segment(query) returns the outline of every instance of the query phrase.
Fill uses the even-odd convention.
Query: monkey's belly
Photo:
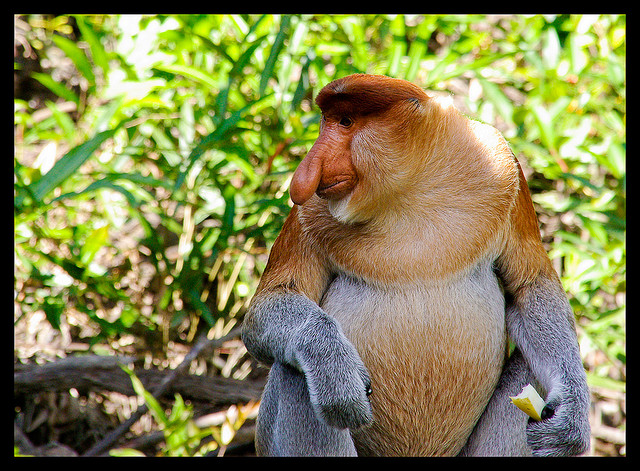
[[[490,266],[479,268],[471,277],[446,284],[379,289],[347,276],[336,277],[323,299],[322,307],[339,321],[346,335],[357,349],[371,376],[373,393],[370,397],[374,416],[374,424],[352,433],[359,455],[406,456],[436,456],[457,454],[463,446],[493,393],[503,365],[506,343],[504,298]]]

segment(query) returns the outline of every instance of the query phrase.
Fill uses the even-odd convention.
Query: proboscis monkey
[[[387,77],[357,74],[334,81],[323,88],[315,100],[323,114],[319,137],[294,174],[290,188],[293,207],[271,251],[269,261],[244,322],[243,339],[252,356],[272,366],[258,416],[256,445],[259,455],[572,455],[582,453],[589,447],[588,390],[576,338],[572,311],[540,238],[537,220],[524,176],[507,143],[495,128],[463,116],[448,99],[434,98],[412,83]],[[528,382],[536,385],[547,400],[542,422],[533,422],[511,404],[507,396],[517,395]],[[508,356],[507,339],[514,341],[516,349]]]

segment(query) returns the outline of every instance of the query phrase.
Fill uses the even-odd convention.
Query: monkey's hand
[[[344,335],[336,321],[325,314],[311,317],[302,327],[295,343],[295,354],[299,367],[305,375],[309,391],[311,403],[316,413],[320,418],[333,427],[355,429],[371,423],[373,419],[372,411],[368,396],[371,392],[371,381],[367,371],[355,348]]]
[[[567,388],[560,388],[559,392],[552,391],[541,414],[542,420],[538,421],[530,419],[527,428],[527,442],[535,456],[568,456],[581,454],[588,450],[590,442],[590,426],[588,420],[588,414],[589,402],[588,391],[578,391]]]
[[[373,416],[368,397],[371,390],[370,377],[355,348],[345,336],[336,320],[328,315],[316,304],[301,294],[293,293],[279,293],[255,297],[244,321],[242,338],[250,353],[260,361],[269,364],[278,361],[293,367],[305,376],[309,392],[311,405],[319,418],[334,427],[355,429],[371,422]]]

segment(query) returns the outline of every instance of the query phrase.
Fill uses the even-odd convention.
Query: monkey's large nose
[[[290,186],[290,195],[292,200],[295,204],[302,205],[313,196],[319,186],[322,174],[322,169],[321,162],[311,150],[300,164],[294,173]]]

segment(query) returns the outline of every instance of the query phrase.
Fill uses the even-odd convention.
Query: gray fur
[[[563,456],[581,454],[588,450],[590,442],[590,425],[588,419],[590,400],[585,371],[582,364],[573,322],[573,316],[571,308],[561,285],[554,280],[550,280],[540,277],[534,285],[524,288],[515,301],[507,309],[506,316],[509,335],[518,346],[536,379],[547,393],[545,400],[546,404],[555,411],[553,416],[539,422],[530,422],[527,427],[527,442],[536,456]]]
[[[306,382],[311,406],[317,417],[337,429],[354,429],[370,423],[373,419],[371,407],[367,396],[371,383],[369,375],[355,348],[345,336],[336,320],[329,316],[318,306],[303,295],[292,293],[280,293],[267,295],[253,303],[243,327],[243,340],[249,351],[260,360],[268,364],[280,363],[296,370]],[[282,394],[296,394],[297,382],[291,380],[292,388],[281,385]],[[273,378],[280,378],[279,373]],[[291,421],[298,420],[292,416]]]
[[[259,413],[256,446],[259,454],[278,456],[354,456],[356,452],[348,429],[356,429],[370,423],[373,419],[370,405],[366,394],[370,387],[369,375],[353,345],[346,338],[337,322],[306,297],[293,293],[273,293],[254,300],[243,330],[243,339],[249,351],[260,360],[272,366]],[[460,454],[464,456],[561,456],[580,454],[588,450],[590,431],[588,419],[589,397],[585,373],[581,362],[569,304],[560,285],[553,280],[540,279],[522,290],[515,301],[508,303],[506,313],[507,331],[518,347],[506,364],[494,394]],[[510,403],[509,396],[517,395],[528,382],[536,385],[543,393],[547,390],[546,403],[556,412],[550,417],[540,422],[528,421],[526,416]]]
[[[588,420],[589,396],[585,373],[582,365],[573,323],[573,315],[565,294],[557,281],[539,277],[534,284],[523,288],[516,300],[509,303],[506,312],[507,328],[510,337],[518,347],[506,365],[495,393],[460,455],[491,456],[571,456],[587,452],[590,442],[590,425]],[[509,396],[518,395],[528,382],[538,387],[548,407],[554,409],[554,415],[539,422],[530,420],[510,403]]]
[[[531,451],[526,442],[526,429],[528,417],[512,405],[508,397],[518,395],[524,386],[535,382],[530,370],[520,352],[516,349],[507,362],[495,391],[485,411],[476,425],[467,443],[461,452],[459,456],[531,456]]]
[[[307,385],[303,375],[292,368],[277,362],[272,365],[267,386],[263,394],[257,423],[256,440],[256,449],[258,454],[264,456],[358,456],[348,430],[332,427],[318,418],[311,404]]]

